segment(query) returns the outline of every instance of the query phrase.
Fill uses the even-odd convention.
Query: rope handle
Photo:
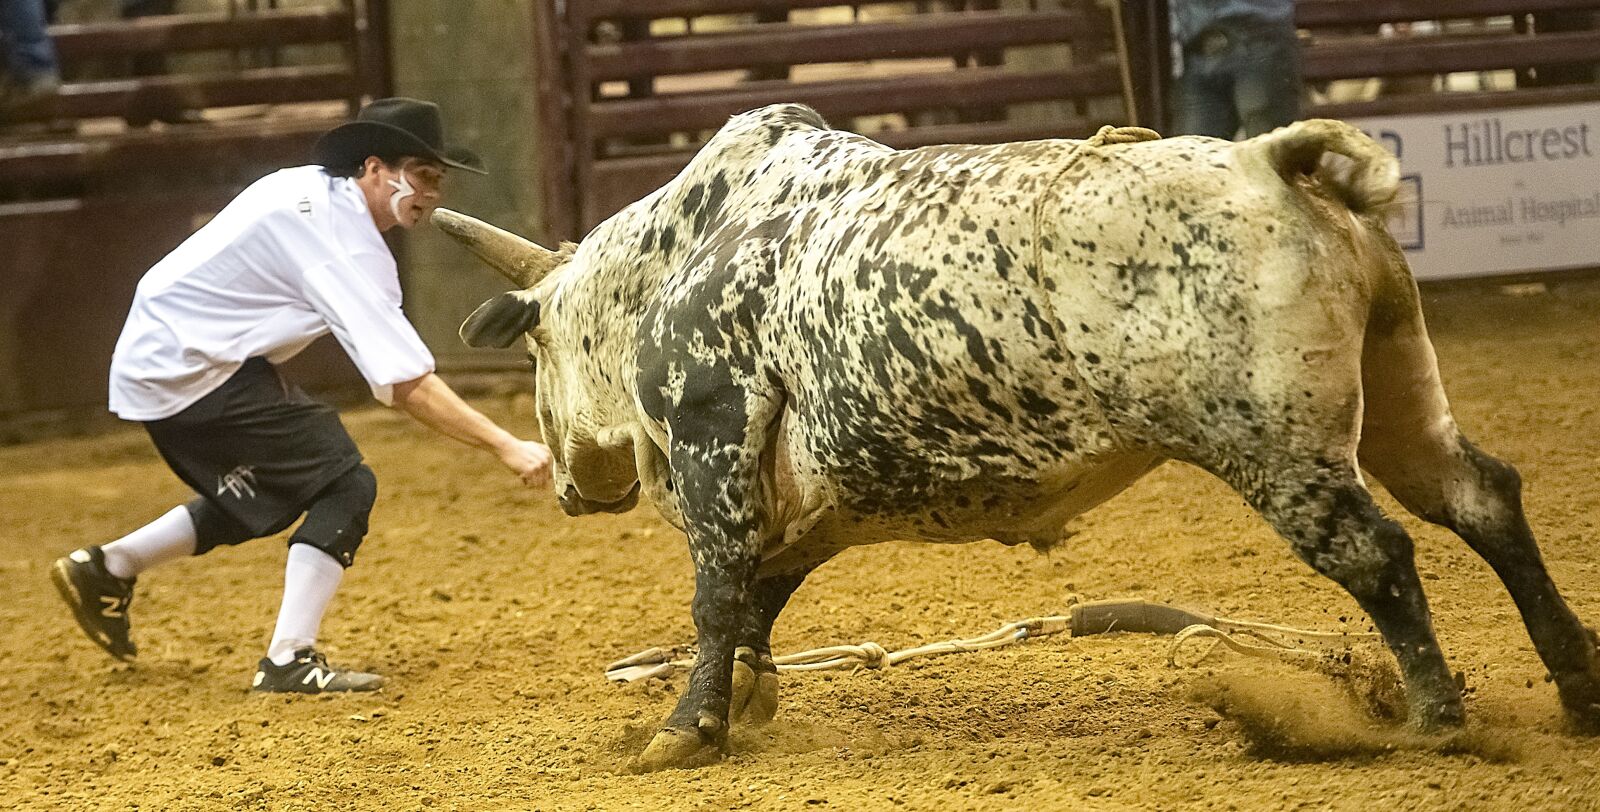
[[[1110,145],[1134,143],[1152,140],[1159,140],[1162,136],[1156,131],[1145,127],[1133,126],[1114,127],[1110,125],[1103,125],[1094,135],[1084,141],[1086,145],[1092,147],[1099,147]]]

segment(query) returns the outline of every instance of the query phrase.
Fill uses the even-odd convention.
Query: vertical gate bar
[[[1164,132],[1167,125],[1166,104],[1171,85],[1171,55],[1169,25],[1169,5],[1167,0],[1117,0],[1121,5],[1126,36],[1127,62],[1132,79],[1134,108],[1140,125]]]
[[[573,239],[580,237],[604,216],[596,210],[597,191],[594,187],[593,167],[596,151],[589,118],[598,92],[592,81],[587,52],[591,37],[592,20],[579,3],[569,2],[565,4],[566,15],[562,18],[561,37],[566,49],[567,84],[569,88],[570,137],[573,151],[572,175],[576,190],[576,226],[573,230]]]
[[[363,98],[380,98],[392,95],[392,76],[389,58],[390,38],[390,20],[388,0],[347,0],[346,4],[351,14],[358,81],[357,98],[352,99],[352,112],[359,108]]]
[[[575,183],[571,121],[572,111],[577,102],[565,77],[563,53],[563,20],[558,13],[555,0],[539,0],[534,6],[533,30],[536,65],[536,88],[538,109],[541,200],[540,224],[542,241],[551,246],[561,240],[573,240],[578,238],[576,216],[579,206],[578,191]]]

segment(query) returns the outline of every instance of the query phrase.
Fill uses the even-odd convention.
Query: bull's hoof
[[[1561,702],[1571,725],[1576,732],[1583,735],[1600,735],[1600,654],[1591,654],[1589,668],[1582,671],[1556,675],[1555,679]]]
[[[651,772],[664,769],[683,768],[695,768],[715,763],[722,755],[718,742],[698,729],[664,728],[656,734],[639,758],[638,765],[642,771]]]
[[[1588,736],[1600,736],[1600,703],[1591,703],[1585,706],[1577,707],[1570,705],[1564,705],[1569,722],[1577,734]]]
[[[1465,710],[1459,696],[1453,695],[1446,699],[1413,704],[1409,718],[1411,726],[1418,731],[1427,734],[1446,734],[1462,728],[1465,724]]]
[[[732,697],[730,718],[758,725],[771,721],[777,711],[778,673],[770,655],[758,654],[754,648],[740,645],[735,652],[732,680]]]
[[[742,660],[736,660],[733,666],[731,717],[740,721],[758,725],[770,722],[776,714],[778,699],[778,674],[774,671],[759,670]]]

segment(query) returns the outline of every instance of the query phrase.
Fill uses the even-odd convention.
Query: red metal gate
[[[837,126],[864,131],[893,146],[1085,136],[1102,124],[1152,118],[1160,103],[1156,95],[1128,96],[1135,75],[1124,73],[1118,58],[1118,24],[1135,47],[1149,51],[1147,32],[1158,29],[1144,2],[1110,6],[1091,0],[1032,2],[981,1],[842,4],[837,0],[539,0],[537,28],[545,82],[541,88],[546,149],[545,237],[571,239],[670,178],[730,115],[773,102],[801,102],[814,107]]]

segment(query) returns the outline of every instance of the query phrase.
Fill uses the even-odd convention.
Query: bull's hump
[[[708,141],[679,179],[691,179],[718,171],[727,172],[758,165],[767,159],[771,151],[792,135],[814,133],[836,133],[817,112],[801,104],[774,104],[734,116]]]
[[[803,130],[830,130],[831,128],[818,112],[806,105],[795,103],[778,103],[759,108],[733,116],[722,129],[723,133],[736,134],[752,131],[773,131],[785,133]]]

